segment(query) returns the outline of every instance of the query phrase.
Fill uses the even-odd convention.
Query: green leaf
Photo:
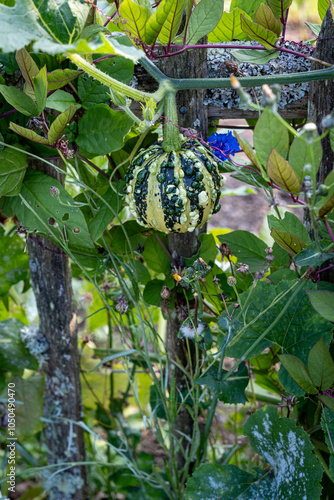
[[[139,261],[135,259],[132,263],[133,267],[134,267],[138,282],[139,283],[145,285],[151,280],[151,277],[149,272],[146,266]]]
[[[293,169],[289,163],[274,149],[273,149],[269,156],[267,164],[267,171],[268,175],[277,186],[286,191],[290,193],[295,194],[299,193],[301,189],[301,186],[297,177]]]
[[[47,92],[47,70],[45,65],[34,78],[33,81],[34,92],[38,110],[38,114],[39,116],[44,109],[46,104]]]
[[[28,165],[27,158],[25,154],[10,148],[6,148],[0,152],[0,196],[15,196],[19,194],[21,187]]]
[[[79,126],[79,133],[76,141],[78,145],[88,152],[98,155],[108,154],[109,152],[121,149],[124,144],[124,138],[131,128],[133,121],[126,113],[119,111],[114,111],[104,104],[99,104],[88,110],[80,121]]]
[[[0,365],[2,370],[6,370],[10,372],[22,375],[25,368],[35,370],[39,367],[38,366],[37,360],[33,357],[25,346],[20,336],[20,332],[24,328],[24,324],[16,319],[9,319],[0,322]]]
[[[224,7],[224,3],[223,0],[201,0],[196,6],[190,17],[186,38],[186,44],[196,44],[198,40],[207,35],[214,30],[222,16]]]
[[[24,442],[26,438],[31,438],[36,433],[41,431],[43,427],[41,419],[43,415],[43,397],[44,379],[42,375],[35,373],[34,375],[26,379],[22,378],[16,374],[11,380],[15,385],[15,396],[16,400],[24,403],[16,406],[15,414],[16,426],[15,432],[18,438],[21,438]]]
[[[48,73],[47,78],[48,76],[48,91],[56,90],[61,88],[82,74],[82,72],[77,70],[69,69],[57,69],[52,72]]]
[[[248,20],[248,19],[241,14],[241,23],[242,29],[246,35],[250,37],[253,40],[258,42],[266,48],[266,49],[271,50],[275,49],[278,38],[273,32],[266,29],[261,25]]]
[[[185,500],[223,500],[261,500],[276,499],[293,500],[307,498],[314,500],[320,500],[321,488],[319,482],[322,477],[323,471],[321,466],[312,452],[313,447],[307,434],[302,427],[297,427],[294,419],[280,418],[276,409],[272,407],[265,407],[249,417],[244,429],[244,433],[248,438],[255,452],[263,457],[268,466],[263,470],[256,468],[254,474],[248,473],[233,465],[222,465],[216,462],[204,464],[197,468],[187,483],[185,495]],[[305,474],[305,470],[312,470],[312,474]]]
[[[227,404],[242,404],[246,403],[247,399],[245,396],[245,390],[249,382],[249,377],[247,368],[245,364],[241,364],[236,373],[233,373],[227,380],[218,380],[218,371],[216,367],[211,367],[205,374],[205,375],[195,380],[194,383],[201,385],[206,385],[211,391],[219,393],[218,399]],[[223,374],[228,372],[226,370],[222,370]]]
[[[316,24],[308,22],[305,22],[305,23],[316,37],[318,37],[320,33],[321,28],[321,24]]]
[[[326,391],[328,389],[333,385],[334,381],[334,364],[330,354],[322,338],[321,337],[310,352],[308,360],[308,371],[311,377],[313,384],[317,387],[322,391]],[[332,297],[334,300],[334,292]]]
[[[254,134],[254,145],[257,155],[264,166],[266,166],[269,157],[274,148],[285,160],[287,158],[289,147],[289,134],[287,129],[281,122],[279,118],[270,108],[266,108],[261,115],[255,127]]]
[[[308,247],[301,251],[294,259],[296,264],[301,267],[306,266],[310,266],[312,267],[321,265],[328,260],[333,258],[333,253],[321,253],[317,250],[313,250],[313,249]]]
[[[165,287],[165,282],[162,280],[154,279],[149,281],[148,281],[145,287],[143,294],[144,301],[148,304],[157,306],[161,303],[162,299],[161,296],[161,292],[164,285]]]
[[[120,56],[133,61],[134,63],[139,61],[143,56],[143,52],[132,45],[128,46],[123,43],[118,42],[117,40],[110,37],[107,38],[100,32],[97,37],[91,42],[81,39],[76,42],[76,43],[69,46],[61,46],[51,47],[47,50],[50,52],[55,51],[60,48],[63,53],[66,49],[68,53],[83,54],[91,55],[96,54],[112,54]]]
[[[48,42],[52,41],[58,44],[66,44],[74,42],[84,27],[85,22],[91,6],[79,0],[71,0],[70,4],[67,0],[60,0],[52,4],[46,0],[38,2],[35,0],[16,0],[15,6],[11,7],[0,5],[0,47],[4,53],[8,53],[26,46],[33,41],[37,41],[34,48],[39,48],[46,51]]]
[[[111,208],[111,211],[108,206],[100,200],[97,201],[97,206],[99,209],[98,213],[90,220],[88,225],[89,231],[94,242],[100,238],[107,227],[112,220],[117,214],[120,210],[122,204],[122,200],[119,195],[114,191],[117,187],[117,183],[113,183],[113,189],[109,188],[107,192],[103,196],[103,198],[108,204]]]
[[[162,0],[153,14],[148,20],[146,26],[145,36],[145,40],[148,45],[154,45],[158,37],[162,30],[162,28],[168,17],[170,10],[173,6],[176,0]]]
[[[267,2],[277,19],[281,20],[283,23],[283,21],[285,17],[286,10],[291,6],[292,2],[292,0],[267,0]]]
[[[150,13],[148,9],[131,0],[123,0],[119,8],[119,14],[121,18],[125,20],[123,27],[125,31],[130,33],[132,37],[138,40],[144,40],[147,21],[150,16]]]
[[[25,243],[23,239],[15,233],[11,233],[10,235],[6,235],[3,227],[0,227],[0,260],[1,264],[0,271],[0,296],[5,296],[9,291],[12,285],[20,282],[21,280],[26,282],[29,278],[29,262],[28,255],[24,253]]]
[[[325,290],[311,290],[307,292],[308,296],[312,306],[321,316],[329,321],[334,322],[334,292],[329,291]]]
[[[242,13],[247,19],[252,20],[245,12],[238,8],[237,8],[230,12],[224,12],[220,20],[214,30],[209,34],[208,38],[208,42],[211,43],[226,41],[238,40],[242,40],[246,38],[245,34],[241,28],[241,19],[240,17]],[[246,51],[249,53],[250,51]]]
[[[272,228],[271,232],[270,234],[275,241],[279,246],[285,250],[292,256],[296,255],[302,251],[307,245],[302,239],[295,235],[288,232],[282,231]]]
[[[29,232],[36,230],[45,236],[54,235],[58,240],[65,230],[68,244],[75,251],[86,253],[94,250],[94,245],[89,234],[85,219],[80,209],[76,207],[73,198],[69,195],[61,184],[55,179],[38,171],[29,170],[26,175],[21,190],[21,194],[26,203],[31,209],[28,208],[19,197],[14,198],[12,202],[12,207],[16,215],[22,224],[26,227]],[[53,197],[54,188],[59,190],[59,197]]]
[[[238,339],[233,338],[227,349],[227,356],[241,358],[247,349],[251,347],[261,334],[270,327],[271,329],[268,334],[253,350],[250,357],[260,354],[265,348],[276,345],[283,349],[284,354],[293,354],[306,363],[310,350],[321,336],[327,345],[331,338],[332,324],[319,316],[310,306],[308,298],[305,292],[305,288],[311,289],[310,283],[305,283],[304,287],[289,304],[279,322],[272,327],[273,321],[283,309],[291,297],[293,291],[289,291],[292,282],[282,282],[276,286],[262,281],[257,283],[256,289],[252,292],[250,306],[246,313],[246,324],[258,318]],[[240,294],[240,300],[243,305],[248,297],[249,291]],[[285,294],[278,302],[277,299],[280,294]],[[274,305],[267,311],[266,310],[271,304],[275,301]]]
[[[56,90],[52,95],[47,98],[46,103],[46,107],[51,109],[55,109],[57,111],[61,113],[65,111],[71,104],[76,104],[75,97],[67,92],[60,90]]]
[[[243,10],[253,19],[254,19],[255,13],[259,6],[263,1],[264,0],[232,0],[230,8],[230,11],[238,7]]]
[[[272,10],[268,6],[263,3],[261,3],[258,8],[255,14],[254,21],[262,26],[268,30],[274,32],[278,36],[280,35],[282,28],[280,21],[276,18]]]
[[[269,60],[276,59],[279,55],[279,51],[271,52],[264,50],[257,50],[241,49],[231,50],[231,55],[241,62],[247,62],[253,64],[266,64]]]
[[[9,87],[4,85],[0,85],[0,92],[3,96],[6,101],[18,111],[27,116],[34,116],[38,115],[38,110],[36,105],[33,99],[15,87]]]
[[[172,4],[168,15],[162,27],[158,37],[160,42],[167,44],[172,42],[176,36],[180,26],[183,12],[188,2],[187,0],[174,0],[173,4]]]
[[[45,145],[50,145],[49,141],[47,139],[33,131],[20,126],[12,122],[10,122],[9,129],[20,135],[25,138],[37,143]]]
[[[266,258],[265,250],[267,246],[264,242],[254,235],[246,231],[242,231],[238,230],[227,234],[217,236],[219,241],[227,243],[235,257],[237,257],[239,262],[249,265],[250,271],[252,272],[257,271],[262,268]]]
[[[311,239],[307,230],[304,226],[302,222],[298,218],[298,217],[290,212],[286,212],[283,219],[279,219],[272,215],[268,215],[268,224],[270,229],[274,228],[278,230],[288,232],[298,237],[302,240],[307,244],[311,244]]]
[[[313,141],[311,149],[303,137],[294,137],[294,139],[290,148],[289,157],[289,162],[293,169],[297,177],[300,184],[302,184],[304,177],[305,177],[304,166],[308,164],[312,165],[312,170],[315,174],[318,172],[322,157],[323,153],[320,139]]]
[[[280,355],[279,358],[281,362],[286,369],[292,377],[303,390],[306,394],[318,394],[319,390],[314,386],[316,385],[312,379],[308,370],[302,361],[298,357],[291,355]]]
[[[33,59],[25,48],[23,48],[16,52],[15,57],[20,69],[26,84],[24,92],[33,99],[35,99],[35,94],[33,86],[33,79],[38,75],[39,71],[38,67]]]
[[[334,423],[334,415],[326,408],[324,408],[322,415],[321,421],[321,425],[324,432],[325,438],[326,443],[330,453],[330,472],[333,481],[334,479]]]
[[[190,258],[185,258],[185,263],[187,267],[191,266],[196,259],[201,258],[208,264],[212,263],[213,264],[216,258],[218,252],[214,237],[212,234],[201,234],[199,237],[199,241],[202,243],[197,254]]]
[[[67,125],[71,120],[78,109],[77,105],[73,105],[71,104],[69,108],[64,112],[57,116],[51,125],[48,134],[48,140],[50,144],[54,144],[60,138],[61,138]]]
[[[318,0],[318,9],[319,15],[322,21],[323,21],[324,18],[326,14],[330,4],[329,5],[329,0]]]
[[[144,250],[142,254],[144,260],[149,268],[154,271],[160,273],[164,273],[166,276],[171,274],[171,263],[168,257],[159,242],[155,235],[152,235],[147,238]],[[158,235],[167,248],[168,247],[166,236]]]
[[[318,399],[334,413],[334,398],[330,396],[326,395],[323,395],[319,394],[318,397]]]

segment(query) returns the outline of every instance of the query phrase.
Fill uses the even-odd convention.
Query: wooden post
[[[309,111],[308,116],[310,121],[317,124],[319,135],[323,133],[324,129],[321,123],[324,117],[334,111],[334,84],[333,80],[324,80],[320,81],[315,81],[310,83],[309,100]],[[314,56],[329,63],[334,64],[333,36],[334,28],[334,21],[329,8],[322,24]],[[321,185],[329,173],[333,170],[334,160],[334,153],[331,147],[329,134],[322,140],[323,156],[318,175],[318,181]],[[334,269],[322,273],[322,279],[327,281],[334,282]],[[312,62],[311,70],[320,69],[324,67],[318,63]],[[329,265],[327,260],[326,267]]]
[[[82,417],[79,356],[77,344],[77,319],[74,306],[71,279],[70,259],[54,244],[49,240],[40,236],[30,235],[27,242],[32,285],[36,300],[39,316],[39,327],[49,345],[47,353],[49,358],[43,369],[45,376],[45,381],[43,407],[44,418],[48,420],[45,427],[45,437],[47,449],[48,465],[66,462],[76,462],[85,460],[83,429],[62,419],[79,421]],[[51,487],[50,494],[50,500],[84,500],[88,498],[85,466],[76,466],[55,475],[47,486]],[[34,161],[29,166],[55,178],[63,183],[63,175],[40,161]],[[50,476],[58,469],[51,469]],[[56,160],[58,168],[61,164],[60,160]]]
[[[172,364],[174,359],[189,371],[190,365],[195,366],[195,352],[194,345],[190,341],[191,363],[189,361],[185,341],[176,337],[182,322],[182,314],[177,310],[171,313],[167,326],[167,342],[170,360],[169,382],[174,374],[177,391],[187,392],[187,378],[182,371]],[[182,91],[177,94],[177,102],[179,127],[195,129],[199,135],[206,139],[208,128],[207,108],[203,103],[205,91]],[[207,78],[207,54],[205,49],[200,51],[188,51],[178,56],[164,59],[163,64],[163,71],[168,76],[176,78],[194,77]],[[199,247],[199,235],[207,229],[203,228],[190,233],[179,234],[175,233],[168,235],[168,241],[169,249],[174,259],[178,261],[196,254]],[[186,450],[190,448],[193,431],[193,420],[188,411],[183,407],[179,413],[174,426],[174,435],[181,442],[181,446]],[[185,462],[183,454],[180,450],[177,454],[177,464],[179,469],[183,467]],[[182,436],[180,432],[187,436],[189,440]]]

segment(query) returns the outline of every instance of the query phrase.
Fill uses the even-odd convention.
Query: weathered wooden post
[[[43,367],[45,378],[43,405],[44,418],[46,419],[45,434],[48,460],[48,464],[79,462],[85,460],[84,438],[82,428],[71,424],[65,420],[80,421],[82,417],[79,356],[77,344],[77,319],[74,305],[71,278],[70,259],[51,241],[41,236],[30,235],[27,242],[32,285],[36,300],[39,317],[39,327],[49,345],[47,353],[49,359]],[[86,481],[86,471],[84,466],[75,466],[53,476],[50,482],[46,481],[47,486],[51,488],[50,500],[86,500],[88,496]],[[63,183],[63,175],[39,161],[34,161],[29,166],[35,169],[41,171]],[[55,160],[55,164],[59,167],[62,161]],[[58,469],[51,469],[50,476]]]

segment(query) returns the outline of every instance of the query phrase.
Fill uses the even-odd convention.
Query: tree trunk
[[[32,286],[36,299],[39,316],[39,326],[49,345],[48,354],[49,358],[44,367],[45,380],[43,410],[46,419],[45,436],[48,460],[48,465],[58,463],[84,461],[85,457],[83,430],[79,426],[72,425],[64,420],[80,421],[82,417],[79,356],[77,345],[77,324],[72,291],[70,260],[59,248],[46,238],[34,235],[30,235],[27,242],[31,275]],[[51,491],[50,500],[84,500],[88,498],[85,466],[76,466],[68,469],[53,476],[49,481],[46,477],[46,485]],[[63,176],[54,169],[39,161],[35,161],[29,166],[53,177],[63,183]],[[48,477],[55,473],[56,468],[50,470]],[[61,165],[60,160],[56,162],[57,166]]]
[[[167,342],[170,360],[169,381],[175,376],[177,391],[187,392],[187,378],[182,371],[173,364],[173,359],[190,371],[190,364],[195,367],[195,353],[194,344],[190,341],[191,363],[189,361],[185,342],[177,337],[182,321],[182,313],[178,315],[177,310],[170,313],[167,326]],[[201,136],[206,139],[208,128],[207,108],[203,103],[205,91],[182,91],[177,94],[177,102],[179,126],[183,128],[192,128]],[[207,54],[205,49],[200,51],[188,51],[176,57],[166,58],[163,62],[163,70],[166,75],[175,78],[196,77],[203,78],[207,77]],[[180,262],[185,258],[191,257],[197,253],[199,246],[198,235],[207,229],[203,228],[190,233],[179,234],[175,233],[168,235],[169,250],[175,260]],[[186,452],[190,448],[193,432],[193,420],[186,408],[184,406],[178,414],[174,427],[174,432],[176,439],[181,440],[181,445]],[[177,465],[180,470],[185,464],[185,457],[180,450],[177,454]],[[189,440],[182,436],[180,432],[189,437]]]
[[[324,80],[320,81],[315,81],[310,83],[309,101],[309,120],[317,124],[319,134],[323,133],[324,129],[321,123],[325,116],[333,112],[334,108],[334,84],[333,80]],[[334,64],[333,36],[334,28],[334,22],[329,8],[323,21],[314,56],[329,63]],[[329,173],[333,170],[334,158],[334,153],[331,147],[329,134],[322,140],[323,156],[318,175],[318,181],[321,185]],[[323,280],[334,282],[334,270],[332,269],[321,274]],[[311,70],[319,69],[323,69],[323,66],[316,62],[312,62]],[[329,265],[327,260],[326,267]]]

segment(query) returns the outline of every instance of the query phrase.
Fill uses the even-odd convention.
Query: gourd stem
[[[181,149],[181,141],[180,134],[178,126],[178,122],[176,102],[176,92],[168,91],[164,98],[164,114],[167,119],[164,128],[164,139],[162,145],[163,148],[166,152],[177,151]]]

